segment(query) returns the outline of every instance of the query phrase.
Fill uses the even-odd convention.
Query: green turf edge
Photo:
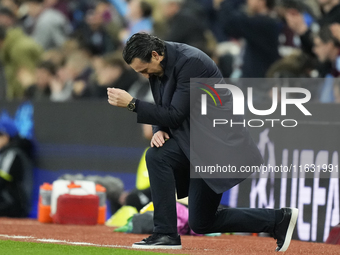
[[[78,246],[58,244],[46,243],[42,243],[24,242],[8,240],[0,240],[0,254],[13,255],[69,255],[105,255],[163,255],[169,253],[160,253],[145,251],[139,251],[126,249],[116,248],[101,247],[85,246]]]

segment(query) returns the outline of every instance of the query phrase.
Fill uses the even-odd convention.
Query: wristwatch
[[[133,111],[134,110],[136,106],[135,103],[137,99],[135,98],[133,98],[127,106],[127,108],[129,111]]]

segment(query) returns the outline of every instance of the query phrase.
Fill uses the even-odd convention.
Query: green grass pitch
[[[0,254],[13,255],[76,255],[162,255],[166,253],[160,253],[141,251],[130,250],[126,249],[112,248],[101,247],[83,246],[77,246],[57,244],[43,243],[38,243],[24,242],[5,240],[0,240]]]

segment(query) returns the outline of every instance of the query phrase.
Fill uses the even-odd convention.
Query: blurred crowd
[[[336,78],[340,76],[340,0],[0,0],[0,58],[1,62],[0,79],[0,100],[31,100],[60,102],[85,99],[106,99],[106,87],[113,87],[127,90],[132,96],[152,102],[148,81],[128,67],[123,60],[121,54],[123,47],[130,36],[138,32],[145,32],[153,34],[165,40],[189,44],[202,50],[217,63],[224,76],[237,80],[241,78],[269,78],[281,80],[278,86],[294,86],[305,87],[312,91],[312,100],[317,102],[332,103],[340,102],[340,84]],[[324,78],[314,84],[309,82],[289,84],[282,81],[289,78]],[[271,97],[270,87],[263,86],[256,98],[262,102]]]

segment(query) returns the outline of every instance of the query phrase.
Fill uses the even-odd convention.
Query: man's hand
[[[162,147],[166,140],[164,139],[170,139],[169,135],[165,132],[163,131],[160,131],[156,132],[153,136],[151,140],[151,147]]]
[[[114,88],[108,88],[107,91],[108,97],[108,101],[110,105],[126,108],[133,98],[129,93],[123,90]]]
[[[308,29],[308,27],[304,19],[303,14],[295,10],[291,9],[285,12],[285,19],[287,23],[287,24],[292,31],[301,36],[302,35],[306,33]]]

